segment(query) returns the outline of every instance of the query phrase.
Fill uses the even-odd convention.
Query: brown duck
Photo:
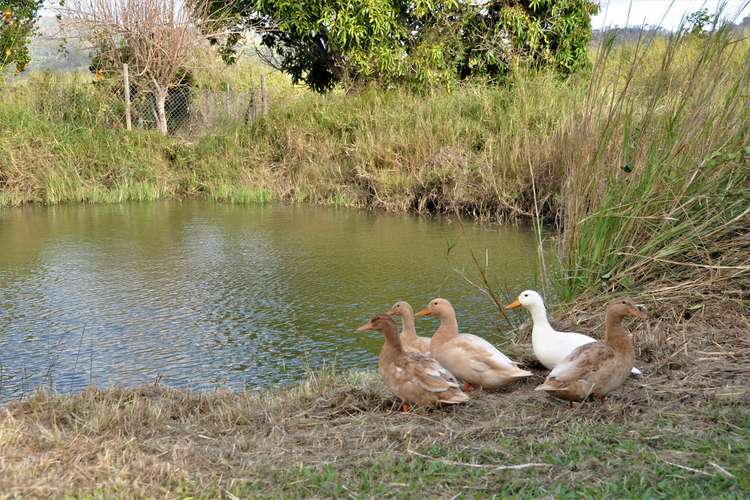
[[[518,368],[514,362],[483,338],[470,334],[459,333],[455,310],[447,299],[437,298],[431,301],[426,308],[418,312],[416,317],[433,316],[440,320],[440,325],[431,339],[430,352],[439,362],[465,383],[464,390],[470,390],[474,387],[493,389],[507,385],[518,379],[532,376],[531,372]]]
[[[404,350],[395,323],[388,314],[380,314],[371,318],[369,322],[359,327],[356,331],[368,331],[375,330],[384,335],[385,341],[379,357],[379,372],[387,386],[404,402],[404,411],[408,411],[411,404],[425,405],[454,404],[466,402],[469,398],[461,389],[455,377],[432,357],[428,355]]]
[[[622,320],[628,316],[645,319],[645,313],[641,312],[633,301],[628,299],[619,299],[608,303],[606,315],[606,330],[604,340],[583,345],[574,350],[550,372],[544,383],[534,390],[545,391],[552,396],[569,401],[581,401],[590,396],[598,397],[602,402],[608,393],[621,386],[628,377],[634,365],[634,351],[631,337],[622,325]]]
[[[413,308],[406,301],[399,301],[393,305],[387,314],[391,316],[401,316],[402,329],[400,337],[404,350],[416,352],[425,353],[430,353],[430,338],[416,335],[415,318]]]

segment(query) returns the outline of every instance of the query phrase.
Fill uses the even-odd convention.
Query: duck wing
[[[470,360],[471,367],[477,371],[484,371],[488,369],[515,367],[515,363],[493,345],[489,342],[482,338],[471,334],[462,334],[456,343],[456,347],[462,350],[466,358]]]
[[[433,357],[419,353],[408,352],[406,354],[408,361],[408,369],[409,377],[421,388],[429,392],[438,393],[461,387],[455,377]]]
[[[566,383],[577,381],[585,378],[600,368],[603,363],[614,358],[615,354],[614,350],[609,346],[601,342],[596,342],[583,345],[577,348],[549,373],[545,385],[553,380],[562,385]]]

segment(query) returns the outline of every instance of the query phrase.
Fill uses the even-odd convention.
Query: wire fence
[[[164,117],[168,134],[193,136],[226,123],[241,121],[248,124],[269,111],[269,102],[265,76],[261,74],[258,88],[234,90],[227,82],[223,91],[195,88],[188,84],[177,85],[169,88],[164,103]],[[153,92],[129,81],[127,65],[125,65],[122,72],[123,83],[122,100],[124,124],[126,128],[134,127],[143,129],[158,128],[160,119],[158,96]]]
[[[159,98],[149,85],[129,80],[125,71],[105,76],[80,73],[40,72],[14,86],[6,86],[0,94],[0,100],[33,109],[36,114],[54,121],[72,123],[78,126],[97,128],[158,129],[160,123],[166,122],[166,131],[170,135],[188,139],[195,139],[224,125],[240,123],[247,125],[269,112],[270,104],[265,75],[260,75],[255,85],[246,83],[244,88],[234,88],[228,83],[222,84],[223,88],[208,88],[185,84],[169,87],[163,103],[163,121],[160,121]]]

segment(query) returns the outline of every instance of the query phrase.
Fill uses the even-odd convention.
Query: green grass
[[[375,458],[370,462],[356,467],[338,467],[334,464],[317,467],[301,466],[274,471],[264,480],[256,481],[232,491],[241,497],[259,490],[274,496],[404,496],[417,498],[426,495],[446,496],[461,493],[470,496],[509,496],[531,498],[550,496],[557,498],[645,498],[743,497],[750,492],[750,413],[738,406],[716,406],[707,413],[714,426],[707,429],[692,428],[683,415],[677,418],[664,416],[653,422],[622,424],[580,421],[536,439],[501,438],[484,444],[480,449],[437,445],[422,451],[429,459],[407,453]],[[552,466],[519,470],[493,470],[493,466],[520,464],[543,463]],[[710,463],[717,464],[735,477],[728,476]],[[481,464],[482,468],[456,464]],[[700,472],[683,469],[677,465],[691,468]]]
[[[710,412],[716,423],[709,429],[693,429],[684,421],[661,417],[647,425],[639,423],[625,425],[584,421],[533,439],[501,438],[480,448],[460,449],[438,445],[421,451],[429,459],[407,453],[375,458],[371,462],[352,467],[339,467],[331,463],[317,467],[304,465],[272,472],[268,477],[233,490],[236,495],[246,495],[261,488],[266,493],[275,496],[395,496],[420,497],[427,495],[445,496],[460,493],[470,496],[517,496],[528,498],[551,496],[558,498],[645,498],[741,497],[750,492],[750,416],[739,407],[715,407]],[[493,470],[494,466],[544,462],[552,466],[517,470]],[[735,477],[728,476],[710,463],[716,464]],[[691,468],[700,472],[683,469],[677,465]],[[474,467],[456,464],[481,464]]]

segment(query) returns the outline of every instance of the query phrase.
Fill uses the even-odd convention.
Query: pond
[[[42,384],[61,392],[76,392],[91,384],[128,386],[156,381],[197,391],[225,386],[234,389],[263,387],[295,381],[322,367],[375,369],[382,337],[353,331],[374,313],[384,311],[397,300],[408,300],[417,311],[436,295],[450,299],[456,308],[461,330],[481,335],[499,346],[507,339],[508,326],[487,296],[465,279],[480,282],[471,252],[496,282],[516,292],[535,283],[536,255],[534,236],[529,229],[485,225],[448,219],[374,214],[355,210],[275,205],[242,206],[193,201],[113,205],[34,206],[0,209],[0,402],[25,396]],[[438,324],[430,319],[417,321],[418,333],[429,336]]]

